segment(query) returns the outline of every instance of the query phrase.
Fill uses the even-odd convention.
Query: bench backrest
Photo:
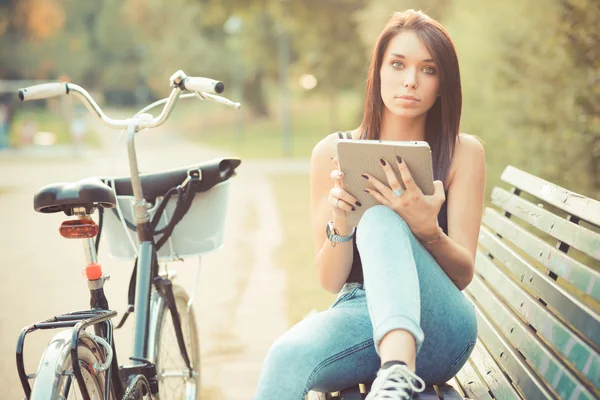
[[[475,277],[465,292],[476,306],[479,328],[479,340],[469,362],[461,372],[461,384],[478,381],[484,383],[495,397],[537,399],[554,398],[600,398],[600,202],[569,191],[513,167],[508,166],[500,179],[512,186],[511,192],[495,186],[492,193],[492,203],[500,209],[486,208],[480,234]],[[468,393],[475,398],[490,398],[488,394],[484,393]],[[482,392],[481,387],[474,385],[472,390]]]

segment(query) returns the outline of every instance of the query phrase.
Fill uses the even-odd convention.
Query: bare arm
[[[485,193],[485,155],[483,147],[477,139],[468,135],[462,135],[456,147],[454,158],[455,170],[452,180],[448,189],[448,237],[444,233],[439,240],[431,244],[424,244],[445,272],[460,290],[466,288],[473,278],[475,259]]]
[[[336,169],[335,161],[330,158],[335,155],[335,134],[327,137],[316,145],[312,154],[310,172],[310,196],[314,237],[315,243],[317,272],[321,286],[329,292],[338,293],[348,278],[353,260],[353,249],[352,242],[337,243],[334,248],[326,237],[325,229],[328,222],[332,220],[337,233],[343,236],[349,235],[351,231],[346,222],[346,212],[350,212],[356,200],[341,188],[341,179],[331,172]],[[337,202],[340,197],[344,200]]]

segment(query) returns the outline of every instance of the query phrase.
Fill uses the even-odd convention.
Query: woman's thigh
[[[315,314],[299,322],[277,340],[272,351],[275,358],[280,358],[277,364],[292,363],[287,365],[294,372],[293,377],[302,380],[306,390],[315,390],[323,392],[340,390],[361,382],[373,380],[380,365],[380,359],[373,346],[372,327],[368,312],[364,289],[355,288],[350,292],[341,296],[328,310]]]

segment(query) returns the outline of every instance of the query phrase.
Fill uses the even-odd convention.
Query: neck
[[[416,118],[404,118],[393,114],[388,110],[386,108],[382,119],[379,139],[382,140],[418,141],[425,141],[425,135],[426,113]]]

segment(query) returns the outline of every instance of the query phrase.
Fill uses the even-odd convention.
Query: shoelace
[[[369,396],[368,399],[379,399],[402,400],[406,400],[411,398],[412,392],[422,392],[425,388],[425,382],[413,372],[408,369],[405,365],[394,365],[386,369],[379,371],[376,379],[372,386],[371,390],[372,396]],[[415,383],[419,385],[417,387]]]

